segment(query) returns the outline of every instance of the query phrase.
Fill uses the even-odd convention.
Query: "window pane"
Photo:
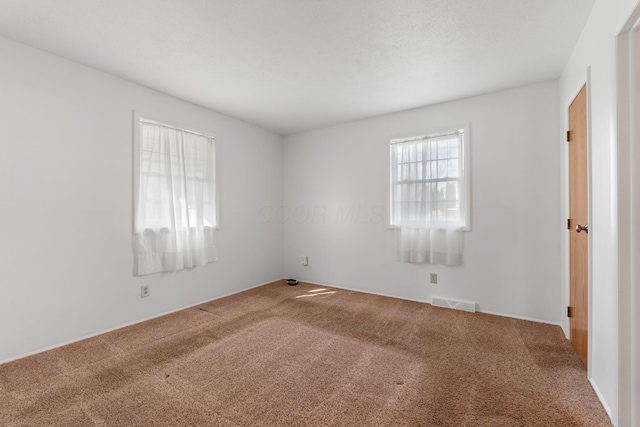
[[[447,184],[446,182],[437,182],[437,200],[440,201],[446,200]]]
[[[455,158],[459,157],[459,141],[460,140],[456,139],[455,140],[451,140],[449,144],[449,157],[451,158]]]
[[[425,187],[425,201],[429,201],[434,200],[433,195],[435,184],[426,184]]]
[[[409,168],[408,164],[404,163],[406,164],[402,164],[400,168],[401,172],[399,179],[402,181],[408,179],[409,172]]]
[[[459,182],[457,181],[450,181],[446,183],[445,192],[445,200],[450,201],[458,201],[460,200],[459,195]]]
[[[449,220],[457,220],[461,217],[460,216],[459,202],[455,201],[450,201],[446,202],[446,219]]]
[[[448,161],[444,160],[442,161],[438,161],[437,164],[437,177],[438,179],[447,178],[447,162]]]
[[[459,160],[457,159],[451,159],[446,161],[447,163],[447,176],[451,178],[456,178],[460,176],[459,171]]]
[[[449,146],[448,141],[444,140],[446,141],[438,141],[437,144],[437,151],[438,159],[444,159],[448,157],[448,150]]]
[[[434,141],[429,143],[430,149],[430,156],[431,160],[436,160],[438,156],[436,155],[438,154],[437,147],[437,142]]]

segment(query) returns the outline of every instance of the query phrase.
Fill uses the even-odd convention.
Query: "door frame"
[[[640,110],[640,39],[640,6],[637,6],[620,32],[617,38],[617,181],[618,225],[618,400],[618,424],[636,427],[640,426],[640,410],[637,406],[637,402],[640,398],[640,332],[640,313],[638,309],[640,302],[640,291],[633,288],[640,278],[640,248],[636,243],[640,238],[640,228],[637,223],[640,218],[640,170],[631,166],[640,162],[640,125],[631,118],[636,117]]]

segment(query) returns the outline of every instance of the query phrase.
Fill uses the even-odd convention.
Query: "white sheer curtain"
[[[138,185],[135,204],[134,221],[134,242],[135,268],[138,275],[144,275],[162,271],[175,271],[216,261],[217,257],[215,244],[216,212],[215,168],[215,150],[213,138],[154,122],[141,119],[140,124]]]
[[[456,265],[462,264],[462,236],[464,204],[463,149],[463,133],[457,132],[452,134],[435,137],[421,137],[391,141],[391,223],[397,230],[397,259],[404,262]]]

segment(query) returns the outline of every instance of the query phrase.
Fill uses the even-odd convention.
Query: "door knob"
[[[585,231],[586,234],[588,234],[589,228],[587,223],[584,227],[578,224],[577,226],[576,224],[576,231],[579,233],[583,231]]]

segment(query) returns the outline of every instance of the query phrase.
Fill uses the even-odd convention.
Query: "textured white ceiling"
[[[293,133],[559,77],[595,0],[54,0],[0,0],[0,35],[21,42],[283,134]]]

